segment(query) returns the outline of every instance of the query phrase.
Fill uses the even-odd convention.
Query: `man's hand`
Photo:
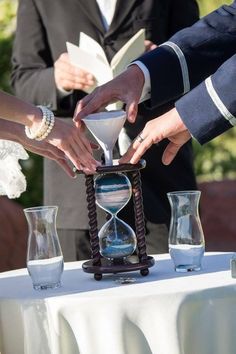
[[[150,40],[146,40],[144,41],[145,47],[145,52],[148,52],[152,50],[157,48],[158,46],[151,41]]]
[[[95,80],[92,74],[76,67],[70,63],[68,53],[62,53],[54,64],[54,73],[56,86],[59,90],[62,89],[67,91],[76,90],[80,90],[85,91],[89,89],[95,85]]]
[[[100,110],[110,103],[113,103],[117,101],[121,101],[126,104],[127,119],[131,122],[135,121],[138,109],[138,105],[141,95],[144,83],[144,76],[140,68],[136,65],[130,65],[127,70],[118,76],[116,78],[101,86],[96,88],[92,93],[88,95],[78,102],[74,115],[74,121],[77,122],[81,119],[92,113],[96,112]]]
[[[162,159],[163,164],[168,165],[172,162],[179,150],[191,137],[189,132],[180,117],[176,109],[174,108],[168,112],[163,115],[148,122],[143,130],[137,137],[124,156],[120,159],[119,163],[127,163],[129,162],[134,164],[138,162],[143,155],[152,145],[157,143],[166,138],[170,141],[165,150],[163,154]]]

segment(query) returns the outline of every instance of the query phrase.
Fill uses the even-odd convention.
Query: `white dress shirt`
[[[106,30],[107,31],[112,21],[115,12],[116,2],[118,1],[114,0],[97,0],[97,3],[101,12],[102,19],[104,27]]]

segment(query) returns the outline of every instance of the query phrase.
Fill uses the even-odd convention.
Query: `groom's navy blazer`
[[[149,71],[151,79],[151,99],[149,103],[152,107],[162,104],[171,99],[178,99],[176,103],[176,107],[181,117],[193,136],[201,143],[207,142],[236,124],[236,0],[230,6],[223,6],[202,19],[192,26],[179,32],[175,35],[167,42],[157,49],[141,57],[140,60],[145,64]]]

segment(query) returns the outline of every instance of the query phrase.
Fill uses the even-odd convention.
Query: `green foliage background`
[[[236,149],[235,144],[236,132],[235,128],[202,147],[198,144],[194,142],[195,160],[195,167],[198,181],[209,180],[220,180],[226,178],[235,178],[236,174]],[[15,16],[17,7],[17,0],[0,0],[0,85],[0,89],[11,92],[9,77],[11,68],[10,60],[16,20]],[[36,155],[30,154],[30,159],[22,163],[23,172],[25,173],[28,185],[27,190],[18,201],[24,206],[32,206],[42,204],[42,177],[43,173],[42,158]],[[229,4],[233,1],[225,0],[198,0],[201,16],[207,14],[223,4]]]

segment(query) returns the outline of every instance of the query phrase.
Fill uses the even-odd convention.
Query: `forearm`
[[[177,99],[182,95],[196,86],[208,76],[215,72],[222,63],[234,55],[236,43],[236,4],[235,2],[230,6],[225,6],[202,19],[193,26],[179,32],[171,38],[167,43],[153,51],[139,58],[148,69],[151,77],[151,100],[149,103],[151,107],[158,106],[173,99]]]
[[[235,92],[233,88],[236,81],[236,55],[235,55],[227,61],[211,76],[186,95],[176,102],[176,108],[185,124],[193,136],[202,144],[206,143],[222,133],[236,125],[236,107]]]
[[[7,121],[9,120],[0,119],[0,139],[9,140],[14,141],[20,143],[22,142],[22,138],[25,134],[24,133],[24,126],[18,123]]]
[[[35,123],[39,123],[42,119],[42,113],[40,109],[15,97],[0,91],[0,117],[6,120],[15,122],[30,127]]]

